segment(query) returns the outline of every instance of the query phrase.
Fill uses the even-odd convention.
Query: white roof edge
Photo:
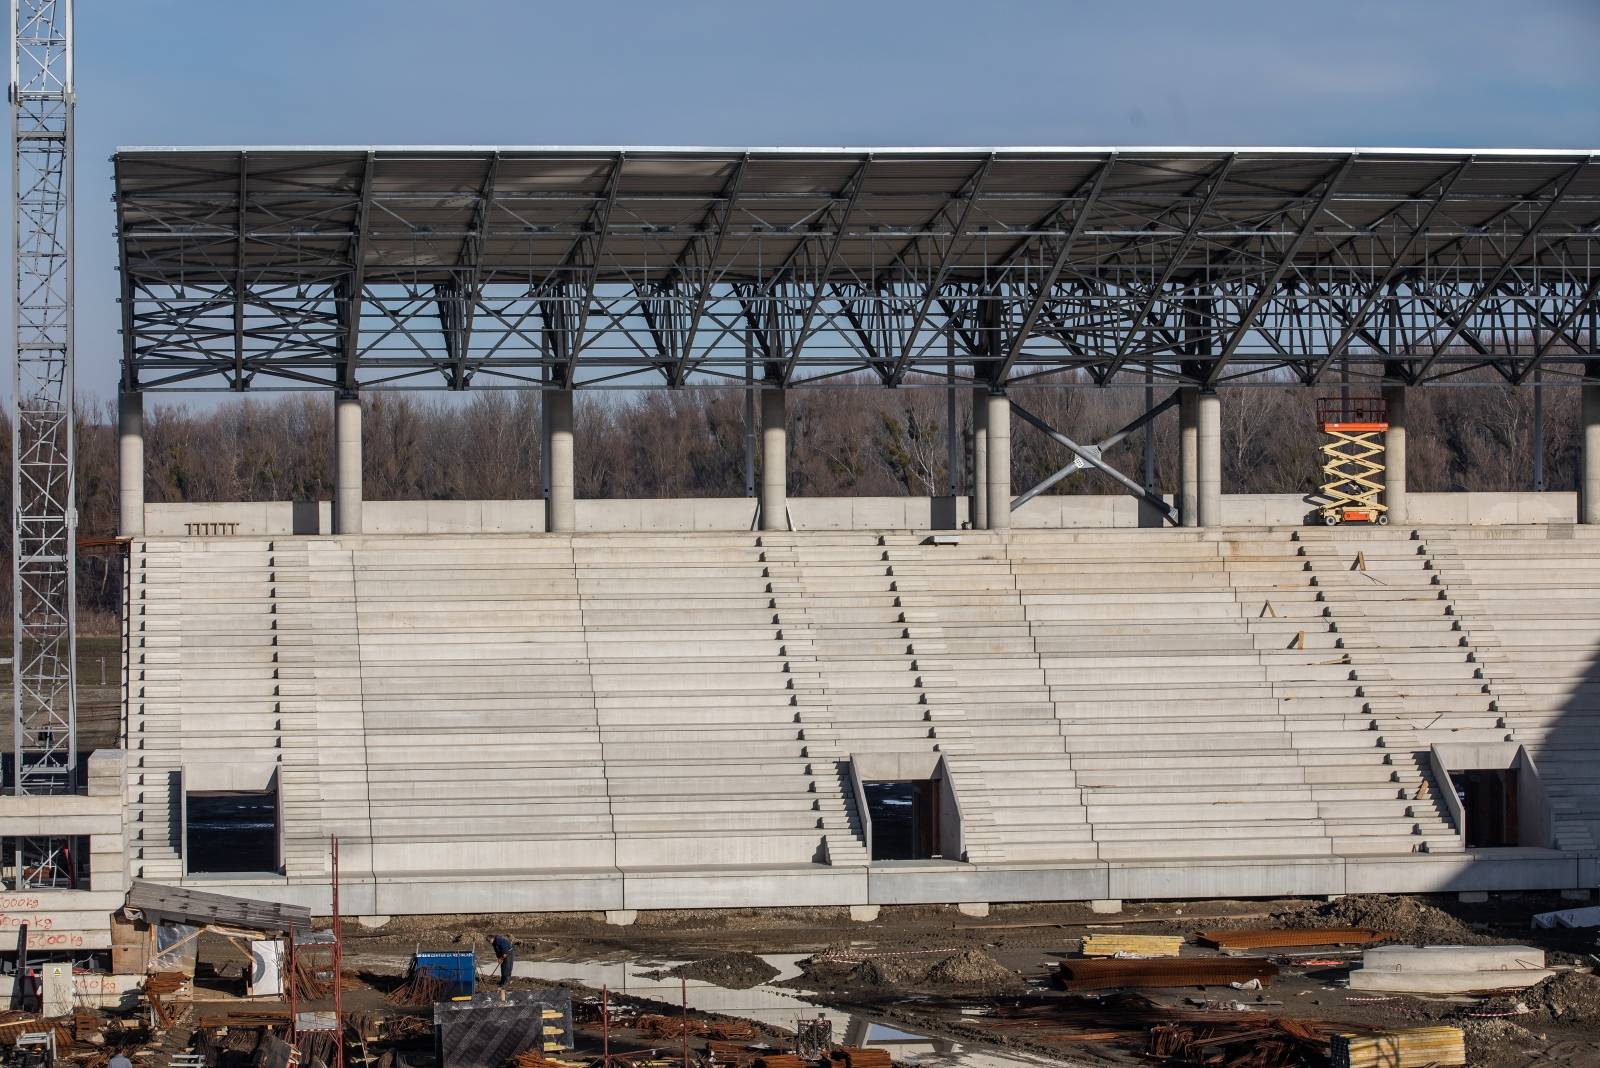
[[[1292,147],[1250,146],[741,146],[547,145],[209,145],[167,146],[117,146],[115,153],[212,152],[498,152],[596,153],[773,154],[798,155],[873,154],[898,155],[1049,154],[1078,153],[1100,155],[1111,153],[1215,154],[1235,152],[1268,155],[1308,155],[1353,154],[1357,155],[1551,157],[1600,156],[1600,147],[1560,149],[1458,147],[1454,148],[1308,146]]]

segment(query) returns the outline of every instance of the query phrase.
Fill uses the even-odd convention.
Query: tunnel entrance
[[[933,779],[903,781],[868,781],[863,784],[872,827],[872,861],[930,859],[940,856],[939,811],[939,784]]]
[[[1472,769],[1451,772],[1451,781],[1465,816],[1465,845],[1469,848],[1492,848],[1520,845],[1517,780],[1517,769]]]
[[[185,799],[185,870],[191,874],[276,872],[279,868],[279,808],[276,788],[266,790],[189,792]]]

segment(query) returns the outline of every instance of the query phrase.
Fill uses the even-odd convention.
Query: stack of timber
[[[1425,1068],[1429,1066],[1459,1066],[1467,1064],[1463,1030],[1454,1027],[1436,1026],[1362,1035],[1343,1033],[1334,1035],[1331,1044],[1330,1060],[1334,1068]]]
[[[1083,939],[1081,950],[1084,957],[1178,957],[1184,939],[1180,936],[1123,934],[1090,934]]]
[[[841,1047],[831,1052],[830,1059],[833,1065],[849,1068],[891,1068],[892,1059],[888,1051],[880,1048]]]

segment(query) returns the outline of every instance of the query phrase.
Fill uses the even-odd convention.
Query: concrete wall
[[[329,534],[332,522],[330,503],[298,502],[146,504],[146,532],[152,536],[236,533],[242,535]],[[367,501],[364,505],[364,531],[373,534],[475,533],[530,533],[544,530],[543,501]],[[577,500],[577,529],[581,531],[753,530],[756,505],[750,498]],[[967,523],[968,497],[885,497],[789,498],[789,512],[797,529],[962,529]],[[1410,493],[1410,524],[1489,525],[1574,522],[1577,496],[1572,492]],[[1013,526],[1040,528],[1116,528],[1140,526],[1140,502],[1126,495],[1072,495],[1036,497],[1013,514]],[[1233,494],[1223,497],[1223,525],[1253,527],[1301,525],[1313,510],[1306,497],[1291,494]],[[190,529],[190,524],[236,524],[230,529]]]

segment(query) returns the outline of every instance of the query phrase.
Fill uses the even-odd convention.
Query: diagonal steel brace
[[[1073,453],[1073,460],[1012,500],[1011,507],[1012,512],[1077,471],[1092,468],[1114,480],[1131,494],[1157,510],[1171,524],[1178,525],[1178,511],[1162,498],[1106,462],[1103,457],[1105,452],[1179,402],[1180,391],[1175,390],[1167,398],[1100,442],[1092,445],[1083,445],[1061,433],[1014,401],[1010,401],[1011,410],[1048,437]]]

